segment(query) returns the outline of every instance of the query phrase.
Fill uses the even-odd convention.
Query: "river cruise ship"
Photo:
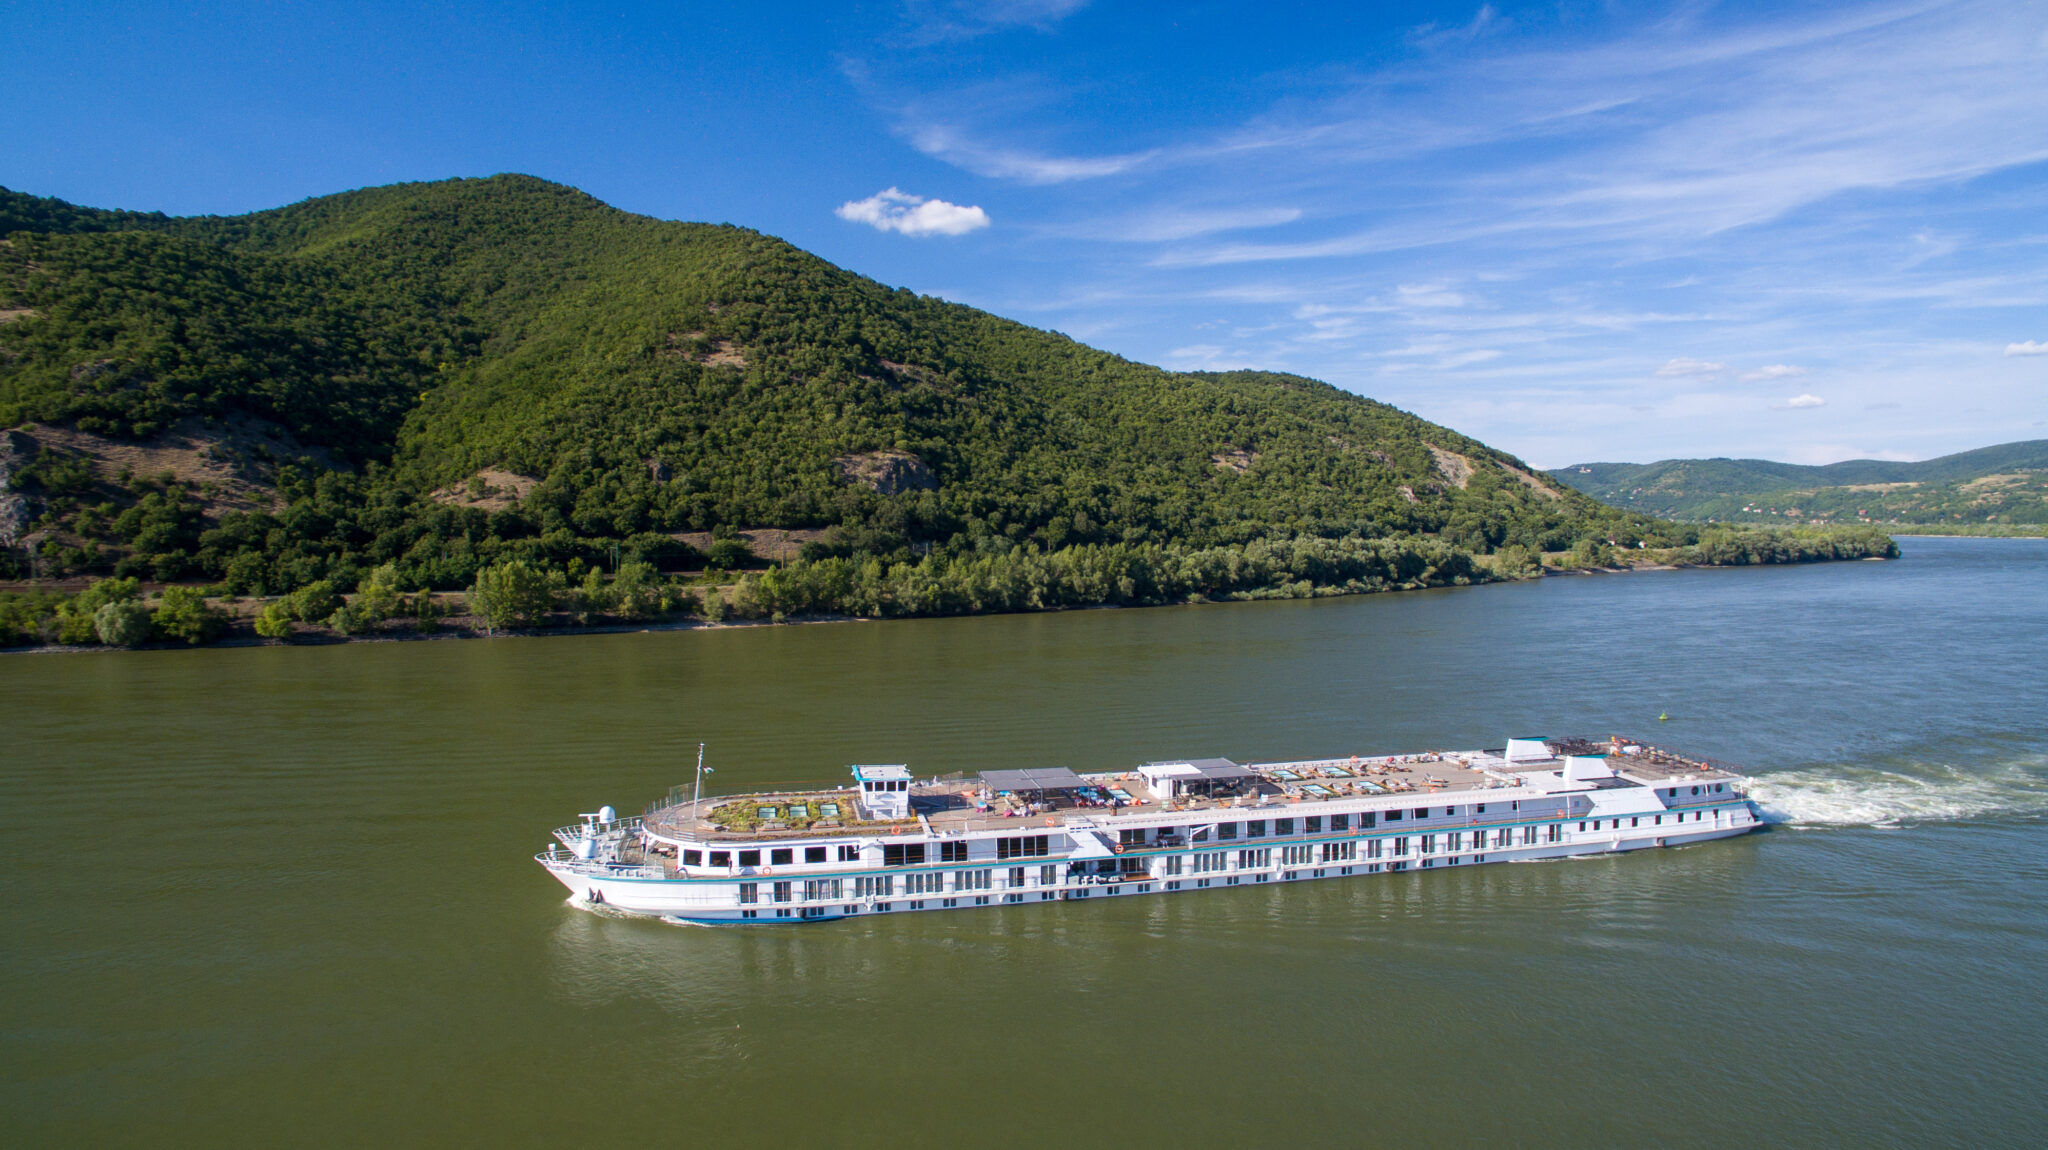
[[[1126,771],[1079,774],[1065,768],[1006,770],[918,779],[906,765],[854,765],[846,787],[698,797],[681,787],[640,816],[621,818],[609,806],[561,829],[538,859],[579,905],[696,924],[788,923],[948,909],[1179,893],[1205,889],[1567,857],[1687,844],[1742,834],[1761,825],[1737,771],[1642,742],[1528,737],[1491,750],[1360,756],[1249,764],[1218,758],[1151,762]]]

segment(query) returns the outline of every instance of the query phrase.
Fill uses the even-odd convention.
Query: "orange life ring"
[[[1058,822],[1055,818],[1049,817],[1045,819],[1045,825],[1049,827],[1057,826]]]

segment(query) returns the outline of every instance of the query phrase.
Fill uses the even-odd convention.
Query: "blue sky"
[[[965,302],[1138,359],[1179,368],[1266,367],[1312,375],[1446,423],[1540,464],[1731,454],[1818,463],[1849,457],[1916,458],[2048,434],[2048,7],[2037,2],[1688,4],[1118,4],[1100,0],[926,0],[828,5],[27,4],[14,0],[0,42],[0,97],[8,110],[0,185],[98,206],[230,214],[382,182],[521,171],[564,182],[637,213],[755,226],[881,281]]]

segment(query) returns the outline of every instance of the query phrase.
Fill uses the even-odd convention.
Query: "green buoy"
[[[1668,721],[1669,718],[1668,713],[1664,713],[1660,712],[1658,718],[1660,722]]]

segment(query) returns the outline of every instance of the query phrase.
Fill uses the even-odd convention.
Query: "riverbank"
[[[182,591],[194,597],[213,621],[200,640],[168,639],[122,644],[102,642],[49,642],[0,647],[0,654],[51,654],[206,647],[315,646],[489,638],[522,638],[727,629],[788,625],[876,621],[930,616],[770,611],[760,605],[760,580],[769,572],[757,572],[730,583],[674,584],[659,601],[682,604],[682,609],[640,618],[619,618],[568,611],[544,613],[535,626],[494,626],[481,614],[472,613],[465,594],[421,592],[396,604],[396,612],[377,619],[358,618],[352,630],[339,623],[294,623],[286,635],[261,635],[264,618],[293,603],[293,596],[266,597],[198,596],[204,589],[175,586],[137,587],[135,601],[142,610],[161,614],[166,596]],[[1546,553],[1534,564],[1507,567],[1516,557],[1505,553],[1473,557],[1469,568],[1450,578],[1390,584],[1321,585],[1306,581],[1222,595],[1191,594],[1176,601],[1067,603],[1004,611],[947,612],[943,614],[1017,614],[1281,599],[1322,598],[1550,578],[1773,564],[1681,562],[1664,552],[1614,552],[1591,564],[1578,562],[1571,553]],[[1799,559],[1794,562],[1838,562],[1894,558],[1894,554]]]

